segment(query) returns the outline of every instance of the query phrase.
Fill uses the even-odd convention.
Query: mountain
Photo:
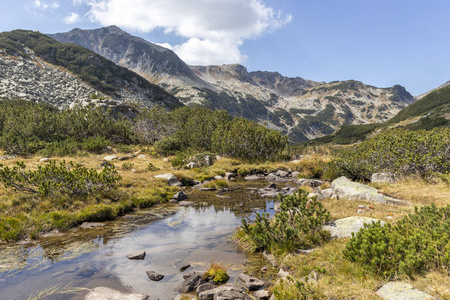
[[[99,54],[112,61],[141,75],[152,83],[158,85],[187,105],[199,104],[214,109],[224,109],[234,115],[249,118],[289,134],[291,141],[298,142],[332,133],[345,124],[366,124],[386,121],[416,99],[402,87],[397,85],[390,88],[378,88],[352,80],[327,83],[308,80],[298,77],[292,78],[283,76],[276,72],[248,72],[243,65],[197,66],[190,66],[185,63],[172,51],[127,33],[116,26],[109,26],[104,28],[89,30],[74,29],[68,32],[48,35],[59,41],[66,43],[75,43]]]
[[[308,142],[311,144],[334,143],[341,144],[349,144],[363,140],[372,135],[377,134],[385,130],[396,127],[402,127],[414,130],[422,129],[429,130],[438,127],[450,127],[450,85],[446,83],[424,94],[415,102],[399,111],[395,116],[386,122],[362,125],[349,125],[343,126],[337,131],[334,134],[318,138]]]
[[[116,106],[124,102],[137,102],[148,107],[156,104],[168,108],[183,106],[176,98],[157,86],[152,84],[141,76],[123,67],[119,66],[99,55],[80,46],[73,44],[63,44],[41,33],[22,30],[14,31],[0,33],[0,73],[2,77],[0,81],[0,98],[22,99],[40,102],[46,102],[64,108],[77,103],[97,103],[109,106]]]

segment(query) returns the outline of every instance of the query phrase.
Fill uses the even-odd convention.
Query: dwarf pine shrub
[[[382,226],[379,222],[367,225],[351,238],[343,251],[344,257],[350,261],[362,264],[375,273],[385,277],[389,277],[401,274],[406,274],[412,277],[416,274],[448,267],[450,263],[450,205],[439,208],[433,205],[415,209],[415,213],[406,216],[394,225],[387,224]]]
[[[329,233],[323,230],[323,225],[330,221],[330,214],[316,198],[308,199],[306,190],[299,189],[297,194],[286,196],[279,196],[281,203],[281,212],[275,215],[274,220],[269,220],[269,213],[257,214],[254,224],[250,224],[244,219],[242,219],[242,229],[255,245],[256,250],[268,250],[272,252],[281,254],[287,252],[300,248],[310,248],[319,245],[329,238]]]
[[[27,170],[26,165],[22,162],[17,162],[15,166],[11,168],[6,166],[0,168],[0,180],[5,187],[14,189],[20,191],[32,193],[42,196],[52,196],[58,198],[83,197],[105,194],[115,189],[122,178],[113,167],[106,167],[99,173],[94,169],[88,169],[78,164],[71,162],[67,163],[63,161],[58,164],[53,159],[43,166],[38,166],[37,170]]]

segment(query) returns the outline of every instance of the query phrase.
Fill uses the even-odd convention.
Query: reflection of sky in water
[[[36,247],[35,256],[26,261],[30,266],[14,273],[0,275],[0,299],[25,299],[30,296],[57,284],[91,288],[99,286],[107,286],[123,291],[149,294],[152,299],[170,299],[177,294],[174,289],[183,279],[179,270],[183,265],[190,264],[191,266],[186,272],[207,268],[212,259],[231,265],[229,272],[232,281],[237,277],[246,258],[245,254],[239,252],[229,238],[233,230],[240,225],[242,216],[247,215],[255,208],[273,207],[273,203],[247,195],[250,191],[242,189],[233,193],[226,194],[233,199],[219,199],[212,193],[193,194],[191,201],[207,201],[215,204],[202,207],[186,207],[173,214],[162,219],[144,221],[150,214],[139,213],[135,220],[119,221],[108,224],[112,229],[103,229],[96,235],[95,231],[76,231],[70,237],[73,241],[56,241],[62,250],[51,250],[52,254],[60,258],[53,263],[39,257],[43,252],[41,247]],[[43,299],[84,299],[83,293],[77,294],[56,294]],[[150,281],[146,275],[145,271],[154,271],[166,275],[161,282]],[[145,260],[127,260],[126,255],[142,250],[146,251]],[[117,235],[117,227],[137,228],[133,231],[125,230],[125,234]],[[89,246],[89,251],[79,250],[70,243]],[[71,251],[78,251],[77,255],[70,256]]]

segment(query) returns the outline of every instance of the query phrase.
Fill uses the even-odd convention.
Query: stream
[[[61,234],[44,237],[32,243],[8,244],[0,244],[0,299],[72,299],[76,300],[83,299],[90,289],[100,286],[108,287],[127,293],[141,293],[150,295],[150,299],[170,300],[179,293],[174,290],[183,280],[182,276],[190,271],[206,269],[212,261],[222,262],[229,266],[230,282],[234,282],[242,271],[248,258],[231,240],[231,234],[241,223],[242,217],[253,217],[255,212],[269,211],[273,213],[273,200],[259,197],[255,189],[267,185],[267,181],[266,182],[234,183],[230,187],[233,191],[220,194],[216,191],[210,192],[186,189],[190,201],[196,202],[194,206],[184,207],[168,204],[160,205],[125,216],[115,221],[104,222],[105,226],[91,229],[75,229]],[[154,271],[165,276],[163,280],[155,283],[147,278],[146,271]],[[125,256],[143,250],[147,253],[145,260],[130,260]],[[184,273],[180,271],[181,266],[191,265]]]

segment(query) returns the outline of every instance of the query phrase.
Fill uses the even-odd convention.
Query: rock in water
[[[127,255],[127,258],[131,260],[143,260],[145,258],[146,254],[146,252],[144,251],[140,251],[138,252],[133,254]]]
[[[171,199],[173,199],[179,201],[185,200],[189,197],[182,191],[178,191]]]
[[[153,281],[159,281],[163,279],[164,277],[164,275],[159,274],[153,271],[146,271],[146,273],[149,279]]]

